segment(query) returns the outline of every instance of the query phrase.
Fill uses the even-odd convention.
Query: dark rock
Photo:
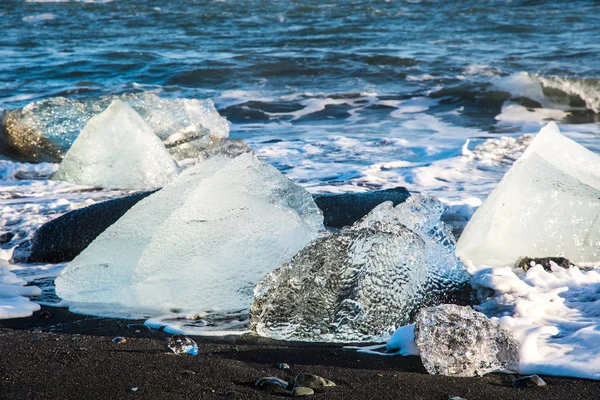
[[[71,261],[92,242],[95,238],[116,221],[138,202],[155,191],[147,191],[99,203],[80,209],[72,211],[46,223],[37,230],[31,242],[31,251],[26,262],[58,262]]]
[[[535,375],[526,376],[515,380],[513,384],[514,387],[520,388],[524,388],[540,386],[546,386],[546,384],[544,380],[537,375],[533,374]]]
[[[71,261],[80,253],[99,235],[123,215],[138,202],[155,191],[148,191],[99,203],[67,213],[43,225],[38,229],[30,243],[26,241],[16,248],[13,257],[14,262],[62,262]],[[395,205],[400,203],[410,196],[407,190],[402,187],[392,189],[363,193],[314,195],[315,202],[323,212],[326,226],[339,227],[351,224],[364,216],[375,206],[385,201],[392,201]],[[245,143],[231,140],[211,149],[217,154],[238,154],[246,151]]]
[[[563,268],[568,268],[573,264],[567,259],[563,257],[550,257],[538,258],[524,257],[520,257],[515,264],[515,268],[519,268],[525,271],[537,264],[541,264],[546,271],[551,271],[551,262]]]
[[[11,241],[15,235],[14,233],[10,232],[4,232],[0,233],[0,245],[5,244]]]
[[[290,366],[286,363],[282,363],[278,365],[278,368],[282,370],[286,370],[290,369]]]
[[[411,195],[405,187],[397,187],[395,188],[368,192],[360,193],[330,194],[319,194],[313,195],[314,200],[318,207],[323,211],[324,219],[324,225],[328,227],[341,228],[345,226],[351,225],[366,215],[376,206],[386,201],[392,201],[395,206],[405,201]]]
[[[48,138],[43,136],[40,132],[35,131],[32,127],[25,125],[21,119],[22,110],[18,109],[14,110],[6,110],[0,116],[0,154],[3,154],[18,162],[59,162],[62,158],[63,154],[60,148]]]
[[[123,344],[127,342],[126,338],[119,336],[118,336],[112,339],[112,343]]]
[[[241,392],[233,390],[232,390],[225,392],[224,397],[227,399],[242,399],[246,397],[241,393]]]
[[[291,391],[291,395],[294,397],[298,397],[311,396],[315,393],[313,389],[308,387],[297,386]]]
[[[294,387],[304,387],[312,389],[321,389],[325,387],[333,387],[337,385],[334,382],[316,375],[307,373],[301,373],[296,376],[295,380]]]
[[[40,318],[47,319],[51,317],[52,316],[50,312],[46,311],[42,311],[39,315]]]

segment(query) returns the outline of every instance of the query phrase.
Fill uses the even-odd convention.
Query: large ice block
[[[468,223],[457,245],[456,254],[463,260],[470,260],[477,264],[484,264],[493,266],[512,265],[521,256],[535,257],[562,256],[574,262],[600,262],[600,156],[560,134],[556,123],[552,122],[542,129],[524,153],[515,163]]]
[[[150,189],[163,187],[177,175],[179,169],[163,144],[146,122],[128,104],[116,99],[104,112],[90,119],[88,123],[70,148],[52,179],[62,180],[78,184],[108,188],[137,189]]]
[[[391,202],[382,203],[361,220],[337,233],[317,240],[294,256],[290,262],[265,276],[255,289],[255,296],[250,315],[251,329],[261,335],[284,340],[347,341],[368,341],[390,334],[399,326],[410,322],[419,308],[425,305],[459,300],[469,280],[464,267],[454,255],[454,244],[452,235],[439,220],[444,208],[438,200],[420,195],[416,195],[394,208]]]
[[[253,287],[264,274],[280,265],[316,237],[322,226],[322,216],[309,193],[289,180],[273,167],[264,163],[251,153],[244,153],[235,158],[219,155],[211,157],[184,171],[175,181],[136,204],[120,219],[105,231],[71,262],[56,280],[57,294],[72,304],[77,310],[106,315],[142,314],[151,315],[175,308],[197,312],[242,310],[249,308],[252,301]]]

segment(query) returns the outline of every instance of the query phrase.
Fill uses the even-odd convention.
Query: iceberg
[[[273,167],[259,160],[253,153],[244,152],[233,159],[229,153],[223,154],[217,151],[215,156],[206,159],[200,158],[198,164],[187,169],[169,185],[138,202],[98,237],[64,269],[55,281],[57,294],[71,305],[71,310],[99,315],[155,316],[173,309],[195,312],[219,312],[247,310],[252,302],[253,287],[265,273],[279,266],[316,237],[322,226],[323,217],[309,193],[293,183]]]
[[[160,140],[144,120],[128,104],[116,99],[104,112],[90,119],[86,126],[70,148],[52,179],[61,180],[83,185],[111,188],[132,189],[153,189],[162,187],[178,175],[178,167]]]
[[[562,135],[554,122],[550,122],[538,134],[522,156],[518,159],[470,220],[457,244],[456,255],[463,260],[470,260],[474,263],[495,266],[512,265],[519,257],[564,257],[575,263],[600,261],[600,156]]]
[[[444,302],[463,301],[469,278],[462,263],[454,256],[454,238],[440,220],[444,207],[438,200],[422,195],[414,195],[394,208],[392,201],[380,204],[361,220],[337,233],[316,240],[293,257],[290,262],[266,275],[256,287],[254,299],[250,312],[250,328],[260,335],[282,340],[326,341],[341,342],[374,340],[392,333],[399,326],[410,322],[420,307]]]
[[[512,333],[502,328],[498,322],[488,319],[485,315],[470,308],[451,304],[444,304],[436,307],[428,307],[421,310],[415,320],[414,332],[415,340],[424,366],[430,374],[436,374],[467,377],[478,376],[497,371],[508,372],[519,372],[519,344]]]

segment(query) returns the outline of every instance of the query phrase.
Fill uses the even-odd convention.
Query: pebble
[[[243,394],[242,393],[237,391],[231,390],[232,391],[227,391],[224,395],[225,398],[228,399],[240,399],[244,398]]]
[[[311,396],[315,394],[314,390],[308,387],[297,386],[291,391],[291,395],[294,397],[298,397]]]
[[[119,336],[118,336],[112,339],[112,343],[123,344],[127,342],[126,338]]]
[[[295,381],[295,387],[305,387],[313,389],[320,389],[324,387],[332,387],[337,385],[334,382],[316,375],[311,374],[307,373],[301,373],[296,376]]]
[[[279,364],[278,368],[282,370],[286,370],[291,368],[290,367],[287,363],[283,363]]]
[[[52,315],[51,313],[47,311],[44,311],[39,314],[39,318],[46,319],[50,318]]]
[[[260,389],[270,389],[274,387],[281,387],[285,389],[289,388],[289,384],[288,382],[278,378],[274,377],[264,377],[260,379],[255,383],[256,387]]]
[[[516,387],[521,388],[541,386],[546,386],[546,384],[544,380],[537,375],[533,374],[535,375],[526,376],[518,379],[514,381],[513,386]]]

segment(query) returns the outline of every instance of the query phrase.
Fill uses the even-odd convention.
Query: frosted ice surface
[[[73,260],[56,280],[57,295],[71,302],[77,310],[93,309],[95,314],[114,315],[123,314],[127,308],[139,313],[155,315],[173,308],[194,311],[227,311],[248,309],[252,301],[253,287],[265,273],[279,266],[312,240],[322,228],[323,217],[308,192],[293,183],[273,167],[261,161],[250,152],[234,158],[215,156],[187,169],[171,184],[139,202],[97,238],[89,247]]]
[[[439,220],[444,207],[437,200],[421,195],[416,195],[394,208],[391,202],[382,203],[360,221],[336,234],[318,239],[294,256],[289,263],[265,276],[255,289],[255,296],[250,315],[250,328],[259,334],[277,339],[328,341],[366,341],[390,334],[399,326],[409,322],[420,307],[445,301],[457,301],[468,281],[468,276],[459,260],[453,254],[454,247],[451,235]]]
[[[128,104],[116,99],[104,112],[90,119],[85,127],[67,153],[58,170],[51,178],[79,184],[108,188],[137,189],[150,189],[163,187],[177,175],[178,168],[163,144],[144,120]]]
[[[576,263],[600,261],[600,157],[582,146],[560,134],[557,125],[552,122],[542,129],[525,152],[515,163],[483,204],[475,213],[465,229],[457,245],[456,253],[461,259],[494,266],[511,265],[521,256],[535,257],[562,256]]]
[[[488,319],[485,315],[470,308],[449,304],[434,307],[423,308],[416,317],[414,330],[416,343],[418,347],[423,364],[430,374],[435,374],[459,376],[478,376],[495,371],[504,371],[519,372],[519,344],[510,332],[502,328],[499,323]]]

